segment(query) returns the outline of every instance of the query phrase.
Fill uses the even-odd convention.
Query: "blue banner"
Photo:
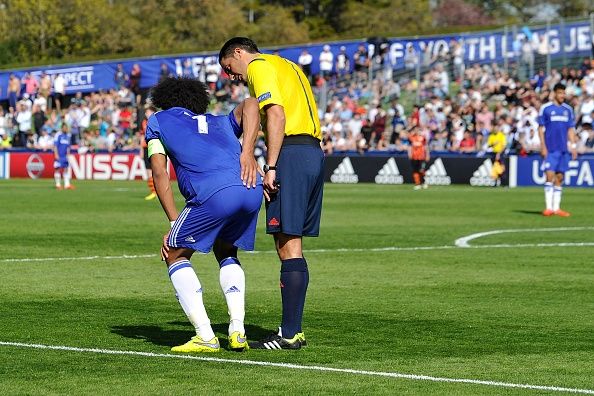
[[[569,162],[569,169],[565,174],[564,185],[575,187],[594,187],[594,156],[588,155],[581,155],[577,160]],[[542,158],[536,155],[525,157],[517,157],[517,168],[516,172],[517,182],[517,186],[532,186],[543,185],[545,182],[545,176],[542,170]],[[510,173],[514,170],[510,168]]]
[[[420,55],[427,50],[434,58],[444,51],[449,51],[451,43],[455,40],[463,46],[465,63],[481,63],[502,62],[505,57],[512,60],[516,59],[518,54],[514,51],[520,39],[527,38],[536,44],[542,36],[548,39],[551,56],[555,58],[562,56],[572,57],[589,56],[592,50],[592,37],[588,20],[562,25],[552,25],[547,34],[546,28],[530,29],[526,27],[518,30],[515,36],[510,32],[506,35],[501,31],[480,32],[469,34],[440,35],[414,38],[393,38],[386,41],[386,54],[384,66],[399,69],[404,68],[404,57],[406,49],[410,46]],[[39,67],[0,72],[0,100],[6,100],[9,74],[13,73],[21,79],[27,71],[38,77],[44,71],[51,76],[62,74],[66,81],[66,94],[112,89],[116,87],[114,76],[118,62],[122,63],[126,72],[129,73],[133,64],[138,63],[142,71],[140,83],[141,88],[149,88],[158,82],[161,64],[166,65],[170,73],[176,75],[190,75],[206,81],[207,67],[213,63],[218,66],[218,53],[203,53],[174,56],[128,59],[120,61],[99,62],[48,67]],[[296,62],[304,49],[313,56],[312,73],[319,73],[319,56],[323,48],[323,44],[303,45],[281,48],[276,50],[280,55]],[[343,45],[350,59],[350,68],[354,66],[353,55],[361,44],[365,45],[370,55],[376,52],[375,45],[362,41],[328,43],[335,58]],[[273,52],[264,48],[263,52]]]

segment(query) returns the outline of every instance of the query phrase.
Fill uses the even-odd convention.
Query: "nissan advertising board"
[[[343,154],[331,155],[325,158],[325,181],[331,183],[347,184],[364,183],[387,184],[412,184],[412,175],[410,162],[405,154],[358,155],[355,153],[347,155]],[[446,186],[452,184],[464,184],[472,186],[494,186],[495,182],[491,176],[493,164],[490,156],[474,156],[443,153],[433,153],[433,157],[427,165],[426,182],[430,185]],[[73,179],[96,180],[146,180],[146,171],[144,162],[136,153],[93,153],[95,154],[71,155],[69,159]],[[0,152],[0,178],[53,178],[54,170],[54,155],[49,152]],[[512,156],[505,160],[506,172],[503,182],[511,187],[522,186],[536,186],[544,184],[545,178],[541,169],[542,161],[538,154],[526,157]],[[594,187],[594,155],[582,155],[575,161],[571,161],[569,169],[565,176],[565,185],[575,187]],[[172,180],[176,177],[170,163],[169,168]]]

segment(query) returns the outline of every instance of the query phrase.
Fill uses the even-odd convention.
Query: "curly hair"
[[[175,107],[181,107],[189,110],[196,114],[204,114],[209,104],[209,95],[205,84],[196,79],[187,77],[167,77],[152,88],[150,96],[153,105],[158,108],[165,110]]]

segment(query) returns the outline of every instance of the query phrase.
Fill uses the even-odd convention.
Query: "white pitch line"
[[[568,227],[546,228],[515,229],[509,229],[495,230],[473,234],[456,239],[455,244],[457,247],[466,248],[470,247],[469,242],[472,240],[485,236],[500,234],[505,233],[518,233],[541,232],[548,232],[571,231],[590,230],[594,230],[594,227],[587,227]]]
[[[75,347],[11,342],[0,341],[0,345],[4,346],[65,351],[102,354],[111,355],[124,355],[148,357],[181,359],[223,363],[227,363],[258,366],[287,368],[290,369],[342,373],[371,376],[396,378],[423,381],[450,383],[461,383],[475,385],[481,385],[504,388],[510,388],[581,394],[589,394],[594,395],[594,390],[553,386],[511,383],[496,381],[457,378],[437,377],[424,375],[408,374],[393,372],[386,372],[350,369],[319,366],[305,365],[234,359],[225,359],[221,358],[186,355],[165,354],[148,352]]]
[[[4,259],[0,260],[0,262],[31,262],[54,261],[77,261],[82,260],[111,259],[128,259],[143,258],[156,257],[156,254],[145,254],[141,255],[131,255],[109,256],[93,256],[71,257],[59,257],[37,258],[16,258]]]
[[[452,245],[443,245],[441,246],[393,247],[365,248],[348,248],[326,249],[312,249],[304,251],[306,254],[313,253],[330,253],[353,252],[378,252],[401,251],[422,251],[460,249],[464,247]],[[101,256],[63,257],[31,258],[16,258],[0,259],[0,263],[19,262],[34,262],[57,261],[83,261],[103,259],[111,259],[115,260],[122,259],[151,258],[156,258],[159,254],[144,254],[140,255]],[[561,243],[507,244],[479,245],[469,245],[463,249],[473,248],[471,249],[502,248],[529,247],[589,247],[594,246],[594,242],[577,242],[575,243]],[[276,251],[270,250],[266,251],[248,251],[242,253],[246,254],[276,254]]]

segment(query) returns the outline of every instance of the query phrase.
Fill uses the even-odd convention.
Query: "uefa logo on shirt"
[[[33,153],[28,159],[26,165],[26,169],[28,174],[30,178],[35,179],[40,178],[45,168],[43,161],[39,155]]]

